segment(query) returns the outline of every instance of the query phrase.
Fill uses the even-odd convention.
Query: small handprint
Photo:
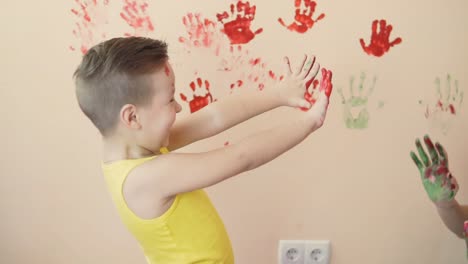
[[[415,143],[419,154],[419,158],[412,150],[410,154],[412,159],[418,168],[425,189],[430,199],[436,204],[450,201],[454,198],[459,188],[455,177],[453,177],[448,168],[448,158],[445,149],[436,141],[435,147],[428,135],[424,135],[424,141],[430,155],[430,160],[428,157],[421,144],[420,140],[418,138]]]
[[[190,87],[193,93],[193,98],[192,100],[188,100],[187,96],[182,93],[180,95],[181,99],[186,102],[189,103],[190,112],[193,113],[201,109],[211,103],[214,102],[212,95],[209,89],[210,88],[210,84],[208,80],[204,80],[204,82],[201,78],[197,78],[196,81],[192,81],[190,84]]]
[[[401,43],[402,39],[399,37],[394,40],[390,42],[389,39],[391,32],[393,28],[389,23],[388,26],[386,20],[382,19],[383,20],[374,20],[372,24],[372,30],[370,43],[367,47],[362,37],[360,40],[360,43],[364,51],[369,55],[373,55],[379,57],[383,56],[387,52],[389,51],[390,47]],[[380,26],[380,30],[381,31],[377,32],[377,27],[378,23]]]
[[[239,0],[236,5],[232,4],[230,6],[230,14],[225,11],[222,13],[218,13],[217,16],[218,21],[224,25],[223,33],[225,33],[230,40],[231,44],[244,44],[250,42],[255,36],[263,31],[262,27],[258,29],[254,32],[250,29],[252,20],[254,20],[256,11],[256,6],[254,5],[250,6],[249,2],[243,2]],[[225,24],[224,20],[230,19],[230,21]]]
[[[108,5],[108,0],[101,1],[93,0],[75,0],[76,4],[78,4],[80,8],[74,8],[70,10],[75,16],[77,20],[75,23],[75,28],[72,32],[75,37],[80,41],[79,48],[83,55],[87,53],[88,49],[92,46],[96,44],[101,40],[105,39],[106,35],[102,28],[104,24],[108,24],[107,18],[107,14],[106,9]],[[77,49],[75,46],[71,45],[70,48],[73,51]]]
[[[441,85],[441,81],[439,77],[436,78],[435,82],[437,98],[437,103],[428,104],[426,105],[425,116],[430,121],[432,126],[439,128],[443,134],[447,134],[454,117],[455,117],[462,105],[464,96],[464,91],[459,88],[458,84],[458,80],[453,80],[450,74],[447,75],[446,85],[444,90],[442,90]],[[454,85],[455,90],[451,89]]]
[[[372,94],[374,90],[376,81],[376,77],[373,78],[372,83],[367,91],[364,91],[364,84],[366,76],[364,72],[362,72],[360,77],[360,81],[357,94],[355,93],[354,88],[354,75],[350,79],[349,97],[346,99],[341,88],[338,88],[338,92],[341,96],[344,107],[344,119],[346,127],[350,129],[364,129],[368,127],[368,123],[370,118],[369,113],[367,109],[368,103],[368,99]],[[352,114],[358,112],[357,117]]]
[[[189,12],[182,20],[185,26],[187,31],[188,37],[179,37],[179,42],[185,44],[188,48],[195,47],[213,48],[216,55],[219,55],[221,44],[221,36],[215,22],[210,20],[206,18],[203,19],[199,13],[195,14]]]
[[[154,27],[152,21],[147,13],[148,3],[144,0],[125,0],[125,4],[123,8],[123,12],[120,13],[121,18],[127,22],[129,26],[134,29],[134,33],[125,33],[125,36],[147,36],[149,32],[154,31]]]
[[[325,14],[321,14],[314,20],[312,17],[315,11],[316,6],[316,2],[312,0],[299,0],[295,0],[295,14],[294,21],[290,25],[286,25],[282,18],[278,18],[279,23],[283,26],[287,28],[288,30],[297,32],[302,34],[306,32],[314,26],[314,24],[325,17]],[[301,6],[302,2],[304,5]]]

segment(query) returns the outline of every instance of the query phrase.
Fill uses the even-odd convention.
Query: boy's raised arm
[[[213,136],[253,117],[265,112],[281,106],[286,106],[306,108],[310,108],[310,104],[304,97],[306,88],[315,77],[319,69],[319,65],[315,63],[315,56],[305,56],[303,61],[299,64],[293,72],[290,66],[289,59],[285,57],[285,64],[286,70],[282,80],[277,83],[274,87],[268,88],[263,91],[249,90],[244,90],[234,94],[220,101],[212,103],[198,111],[177,121],[171,131],[171,136],[169,149],[174,150],[202,139]]]
[[[164,155],[152,160],[146,165],[147,173],[153,173],[155,182],[154,186],[163,197],[170,197],[177,194],[208,187],[241,173],[258,167],[276,158],[301,142],[311,133],[323,125],[328,105],[328,97],[331,91],[331,72],[327,72],[323,75],[329,80],[322,80],[323,91],[314,105],[307,112],[297,111],[293,119],[275,128],[258,133],[248,137],[237,144],[232,145],[204,153],[190,154],[183,154],[175,153]]]

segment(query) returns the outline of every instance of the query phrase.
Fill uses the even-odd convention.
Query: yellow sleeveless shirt
[[[234,264],[234,257],[230,241],[222,221],[207,195],[202,189],[177,195],[171,207],[162,215],[153,219],[143,219],[134,214],[127,206],[123,196],[123,184],[127,176],[132,169],[156,156],[137,159],[124,160],[102,165],[104,176],[113,201],[123,222],[139,243],[149,264],[186,264],[190,263],[205,264]],[[161,150],[162,154],[167,152],[166,148]]]

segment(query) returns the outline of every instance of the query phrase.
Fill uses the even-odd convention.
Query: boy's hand
[[[317,126],[320,127],[322,126],[325,119],[329,103],[329,98],[332,92],[333,87],[332,82],[332,72],[324,68],[322,70],[322,77],[318,93],[314,93],[319,95],[312,107],[312,108],[307,111],[307,115],[309,115],[313,120],[317,122]]]
[[[282,104],[288,106],[309,109],[311,106],[311,104],[304,96],[307,90],[307,88],[313,80],[317,74],[320,67],[318,63],[315,63],[315,56],[311,55],[305,55],[304,60],[292,71],[290,63],[288,56],[284,58],[286,68],[283,77],[279,83],[273,90],[278,93]]]
[[[448,168],[448,160],[446,152],[442,146],[436,141],[435,147],[428,135],[424,135],[424,140],[430,155],[431,159],[430,161],[418,138],[416,141],[416,146],[421,159],[411,150],[411,157],[419,170],[424,187],[430,198],[436,205],[442,204],[452,200],[455,196],[459,188],[456,179],[451,174]]]

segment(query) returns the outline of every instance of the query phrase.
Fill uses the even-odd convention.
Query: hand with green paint
[[[423,148],[419,139],[416,140],[416,145],[419,157],[411,150],[411,157],[419,170],[424,187],[430,198],[435,204],[450,201],[454,198],[459,188],[456,179],[451,174],[448,168],[448,160],[446,152],[442,146],[442,145],[436,142],[435,147],[428,135],[424,135],[424,142],[429,152],[430,160]]]
[[[464,236],[467,247],[467,259],[468,257],[468,220],[464,222]]]

